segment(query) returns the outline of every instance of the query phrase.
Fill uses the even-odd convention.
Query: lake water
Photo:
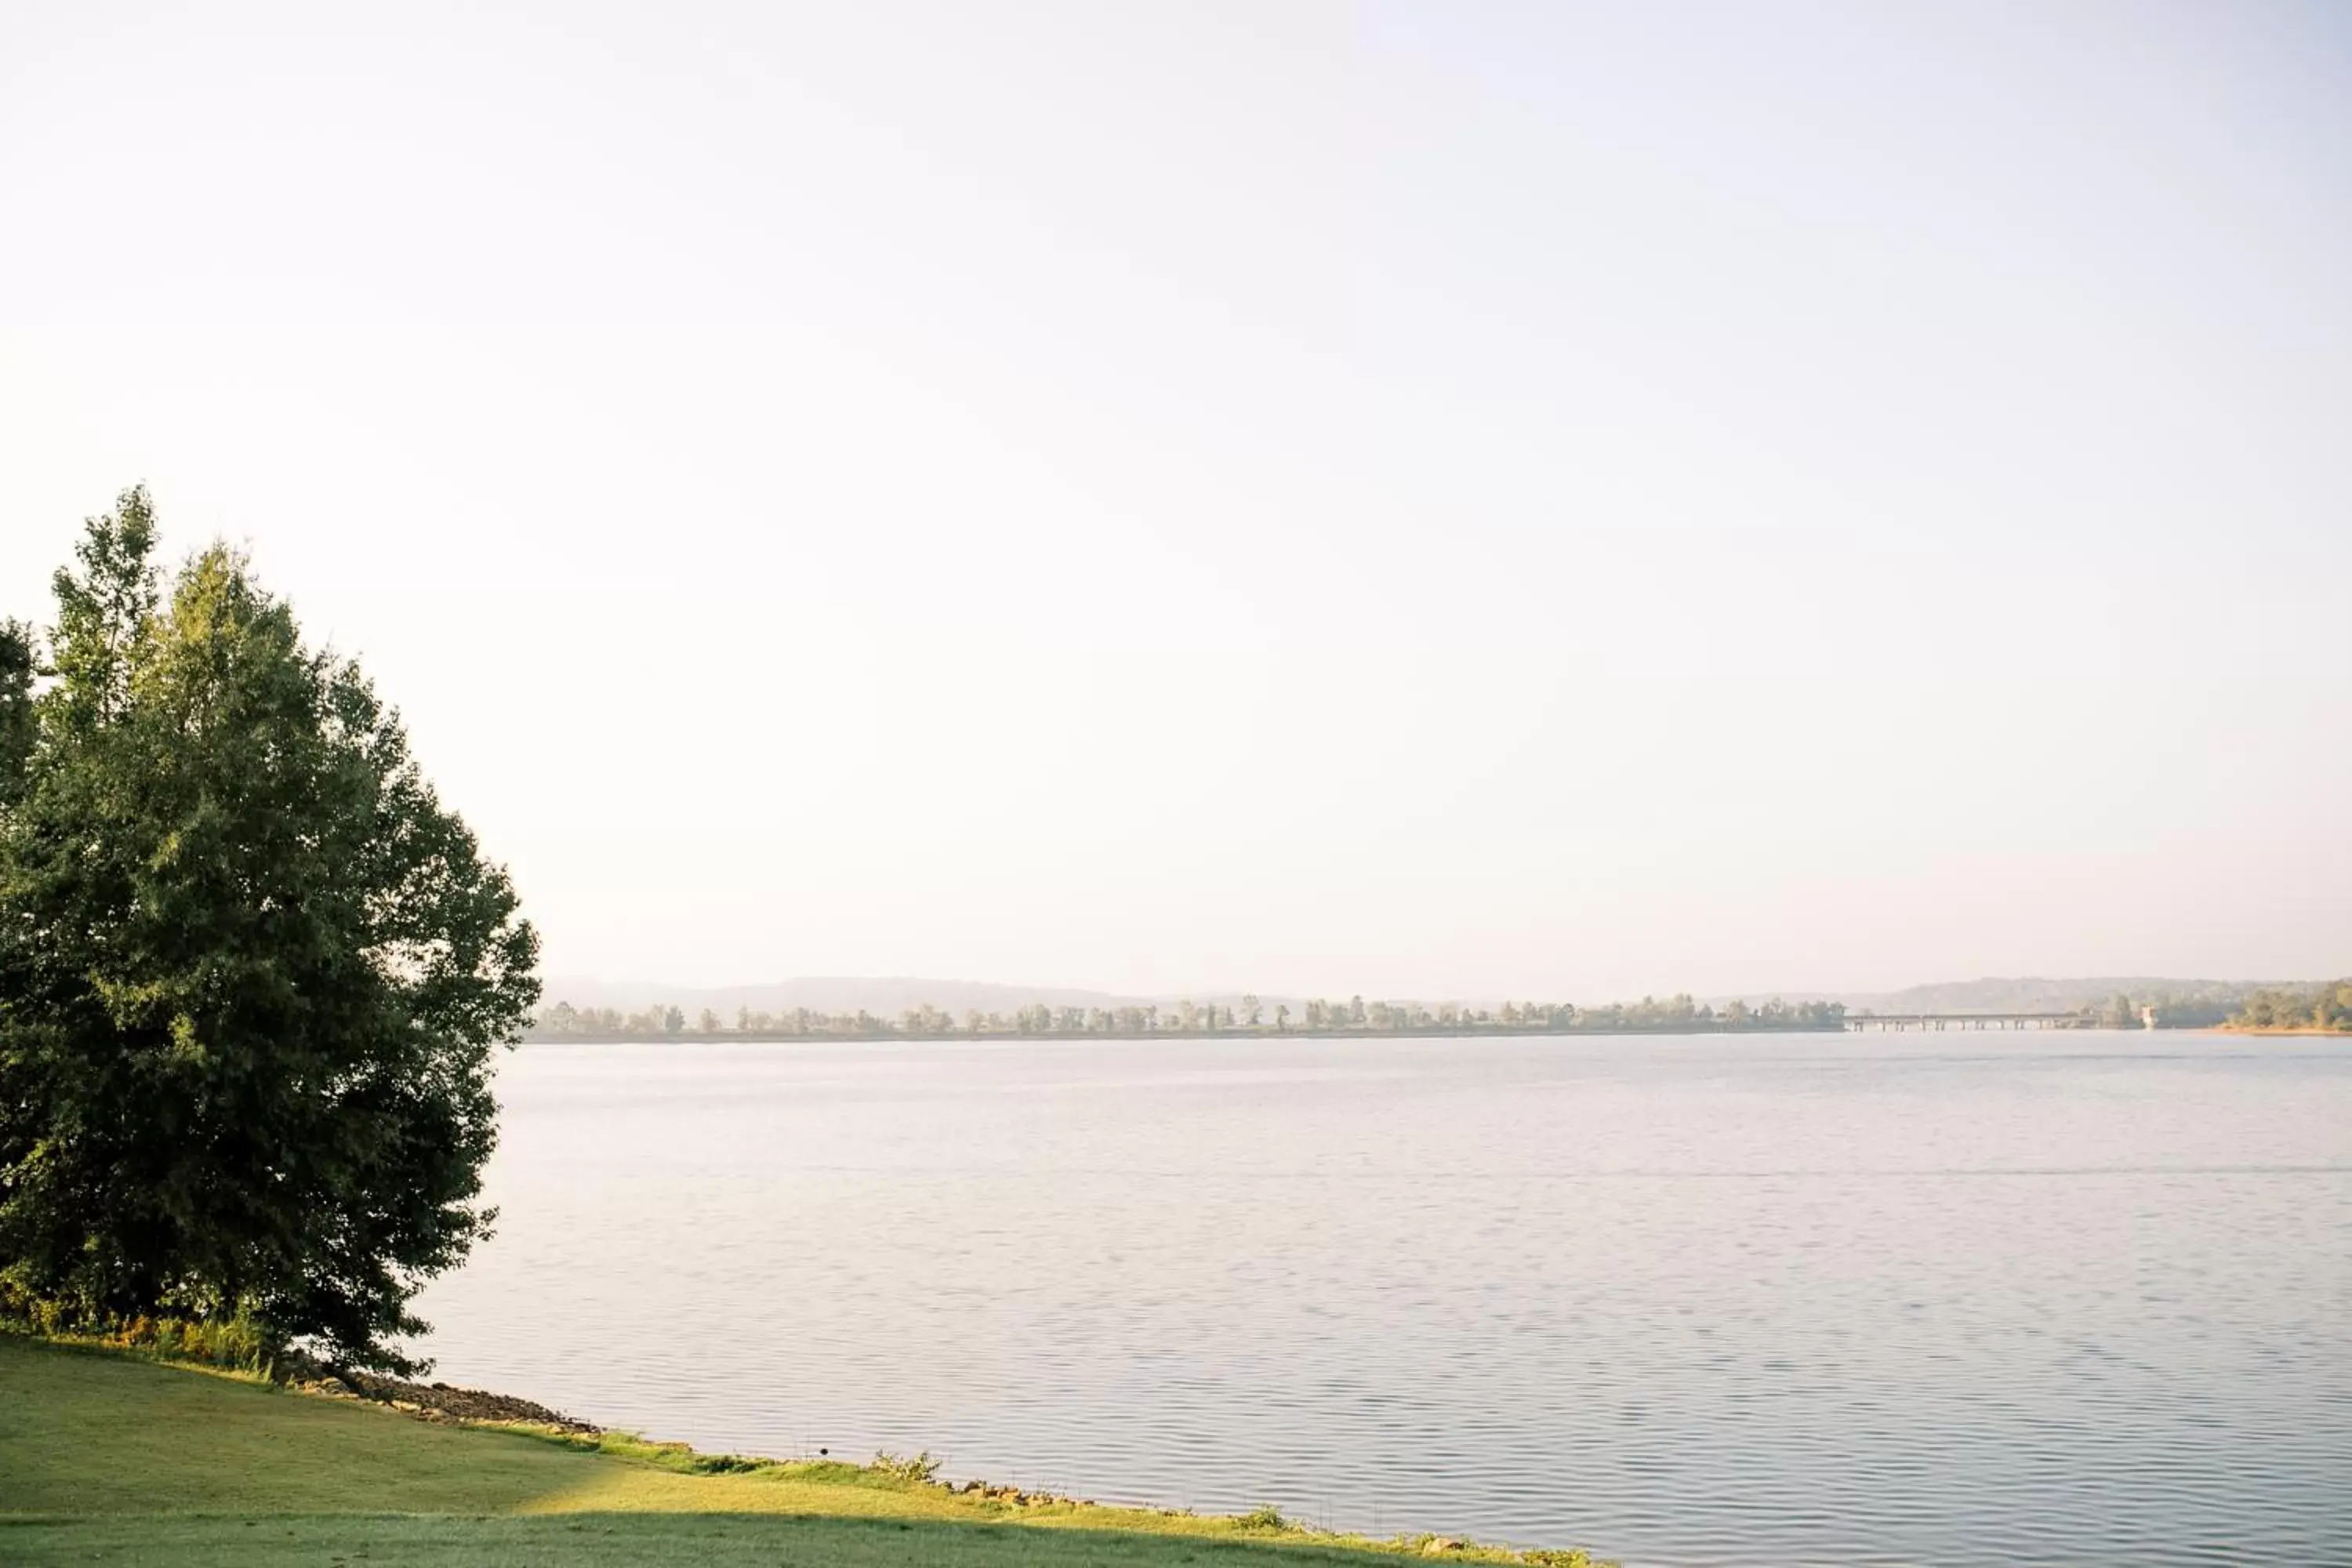
[[[527,1046],[504,1061],[499,1237],[422,1298],[439,1373],[704,1448],[778,1454],[932,1450],[947,1471],[1098,1498],[1234,1511],[1264,1502],[1329,1525],[1586,1547],[1640,1565],[2352,1563],[2352,1049],[2343,1042],[2190,1035],[1968,1032],[1906,1036],[1050,1044]]]

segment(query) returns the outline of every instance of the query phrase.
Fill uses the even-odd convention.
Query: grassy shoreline
[[[1267,1510],[1239,1517],[1119,1507],[974,1484],[954,1489],[930,1479],[920,1461],[781,1460],[715,1454],[572,1423],[477,1419],[404,1400],[315,1384],[311,1388],[120,1349],[0,1333],[0,1559],[24,1565],[91,1561],[188,1563],[492,1563],[518,1567],[658,1562],[876,1564],[1116,1563],[1149,1568],[1181,1563],[1355,1563],[1398,1558],[1593,1568],[1582,1552],[1506,1549],[1423,1534],[1379,1540],[1301,1527]]]

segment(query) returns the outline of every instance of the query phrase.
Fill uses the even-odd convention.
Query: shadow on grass
[[[762,1515],[593,1513],[520,1517],[359,1515],[227,1517],[183,1515],[0,1524],[0,1559],[17,1568],[97,1563],[176,1568],[274,1568],[280,1564],[396,1568],[462,1564],[496,1568],[614,1568],[625,1564],[706,1564],[719,1568],[1013,1568],[1016,1565],[1074,1568],[1088,1564],[1151,1568],[1183,1563],[1242,1565],[1367,1564],[1364,1553],[1305,1545],[932,1521],[853,1520]]]

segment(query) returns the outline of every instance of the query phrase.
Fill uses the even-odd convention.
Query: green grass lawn
[[[428,1423],[376,1405],[303,1395],[252,1380],[0,1334],[0,1561],[15,1568],[68,1563],[393,1565],[467,1563],[515,1568],[640,1563],[801,1565],[1105,1565],[1358,1563],[1427,1544],[1370,1542],[1204,1517],[1062,1502],[1018,1505],[836,1463],[761,1463],[723,1474],[688,1451],[618,1436],[569,1439],[517,1430]],[[1454,1561],[1574,1563],[1573,1556],[1452,1548],[1437,1554]]]

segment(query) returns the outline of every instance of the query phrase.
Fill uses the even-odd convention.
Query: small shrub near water
[[[926,1449],[913,1456],[900,1456],[878,1450],[869,1467],[874,1472],[889,1479],[918,1483],[928,1483],[934,1480],[941,1462],[930,1456]]]
[[[1256,1531],[1286,1531],[1293,1528],[1291,1521],[1286,1519],[1276,1505],[1269,1503],[1261,1505],[1248,1512],[1236,1517],[1236,1524],[1240,1529]]]

